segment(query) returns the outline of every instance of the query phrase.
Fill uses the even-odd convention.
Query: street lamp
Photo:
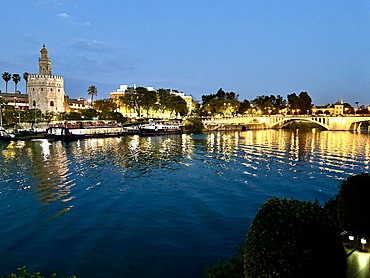
[[[36,129],[36,105],[35,101],[33,101],[34,115],[34,123]]]
[[[352,247],[353,246],[354,236],[350,235],[349,237],[350,243],[350,247]]]
[[[2,105],[0,102],[0,126],[1,128],[3,124],[2,117]]]
[[[362,250],[363,252],[365,250],[365,246],[366,242],[367,242],[365,238],[361,238]]]
[[[2,96],[0,96],[0,101],[1,99],[0,104],[0,127],[2,127],[3,123],[3,122],[2,119],[3,121],[2,116],[2,106],[3,108],[2,100]]]
[[[19,119],[19,127],[21,124],[21,114],[20,109],[18,109]]]

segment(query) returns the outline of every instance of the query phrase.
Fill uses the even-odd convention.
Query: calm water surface
[[[341,182],[351,175],[369,171],[370,145],[370,135],[348,132],[263,130],[222,134],[181,135],[170,137],[149,137],[129,136],[120,138],[94,139],[66,142],[40,140],[24,142],[0,143],[0,275],[15,272],[17,267],[27,265],[29,271],[40,271],[45,275],[56,272],[58,277],[74,274],[80,277],[202,277],[205,264],[214,265],[219,258],[224,259],[234,255],[237,245],[243,242],[249,227],[260,206],[269,198],[274,196],[324,202],[335,195]]]

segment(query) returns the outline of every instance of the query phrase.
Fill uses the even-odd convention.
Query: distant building
[[[327,104],[328,105],[321,106],[317,106],[313,105],[311,109],[313,115],[322,115],[320,114],[330,115],[334,113],[334,109],[331,105]]]
[[[51,66],[51,60],[48,56],[48,51],[44,44],[43,47],[40,51],[42,56],[38,59],[39,67],[39,74],[29,74],[27,84],[29,107],[31,109],[40,109],[43,113],[48,112],[65,112],[69,110],[64,90],[64,79],[62,76],[52,75]]]
[[[343,115],[345,110],[344,109],[344,104],[342,98],[341,100],[334,104],[334,115]]]
[[[71,98],[67,97],[68,109],[69,107],[68,112],[81,112],[81,111],[89,108],[90,106],[90,104],[83,98],[73,99],[69,99]]]
[[[19,109],[24,110],[28,109],[29,104],[28,99],[28,95],[26,94],[21,94],[21,93],[17,91],[17,93],[1,93],[0,91],[0,96],[3,100],[7,101],[8,105],[12,106],[16,109]]]
[[[119,98],[124,96],[127,90],[134,90],[137,88],[135,84],[134,85],[129,87],[128,85],[120,85],[119,89],[115,91],[110,92],[110,98],[114,100],[118,101]],[[182,92],[180,93],[176,90],[170,89],[166,89],[168,92],[176,95],[182,97],[180,98],[184,99],[187,105],[188,111],[191,111],[193,108],[193,101],[192,96],[187,96]],[[138,113],[132,109],[123,106],[119,107],[119,112],[124,116],[130,118],[136,118],[138,117]],[[169,118],[174,116],[175,115],[171,115],[169,111],[149,111],[149,115],[148,116],[152,118]],[[147,87],[145,88],[149,91],[154,91],[156,90],[152,87]],[[141,111],[141,116],[146,116],[145,111]]]

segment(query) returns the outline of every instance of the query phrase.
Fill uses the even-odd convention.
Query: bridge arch
[[[329,130],[329,118],[327,117],[308,117],[302,116],[304,117],[286,117],[276,118],[274,119],[279,119],[271,122],[270,126],[271,128],[280,126],[284,126],[292,122],[300,122],[302,121],[307,122],[314,123],[328,130]]]

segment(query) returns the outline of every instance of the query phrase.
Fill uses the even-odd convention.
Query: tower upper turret
[[[39,62],[39,74],[42,75],[51,75],[51,61],[49,57],[48,56],[48,51],[45,46],[45,44],[44,44],[42,49],[40,50],[41,56],[38,60]]]

